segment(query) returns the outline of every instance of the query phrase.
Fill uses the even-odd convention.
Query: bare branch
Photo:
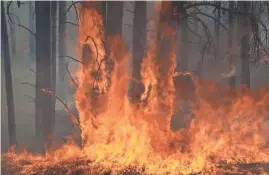
[[[90,39],[91,39],[94,44],[94,45],[96,49],[97,54],[96,59],[97,61],[99,53],[97,45],[95,41],[91,36],[87,36],[85,40],[86,43],[90,37]]]
[[[199,38],[204,38],[192,30],[190,26],[188,24],[187,26],[191,33],[198,37]]]
[[[207,40],[206,45],[205,43],[202,53],[201,63],[202,61],[203,63],[205,51],[208,44],[209,44],[209,40]]]
[[[28,95],[23,95],[26,97],[32,100],[33,101],[28,101],[30,102],[34,102],[36,100],[34,98]]]
[[[18,26],[24,28],[25,29],[35,37],[37,35],[35,33],[28,28],[20,24],[18,24]]]
[[[10,14],[10,7],[12,3],[12,1],[9,1],[7,5],[7,12],[6,13],[8,16],[9,21],[12,22],[12,20],[9,14]]]
[[[77,62],[83,64],[83,62],[79,60],[74,58],[75,57],[67,56],[57,56],[60,58],[68,58],[72,59],[72,60]]]
[[[73,22],[67,21],[64,22],[64,23],[73,25],[74,26],[78,27],[79,25]]]
[[[68,65],[68,64],[65,65],[66,69],[66,70],[70,78],[75,86],[78,87],[78,85],[73,78],[69,70]]]
[[[128,9],[124,10],[128,12],[129,12],[133,14],[134,14],[134,11],[132,11]]]
[[[124,24],[124,25],[129,27],[132,28],[133,28],[133,25],[128,24]]]
[[[36,71],[34,71],[34,70],[30,68],[29,70],[34,73],[36,73]]]
[[[212,2],[200,2],[198,3],[196,2],[185,6],[184,9],[187,10],[194,7],[203,6],[212,5]]]
[[[35,88],[36,88],[36,85],[35,85],[31,83],[25,82],[21,82],[21,84],[25,85],[29,85]]]
[[[187,16],[191,17],[195,19],[202,24],[204,31],[207,37],[207,42],[203,52],[204,52],[207,45],[211,45],[212,42],[213,44],[213,39],[210,33],[209,29],[203,20],[200,19],[200,18],[193,15],[189,15]],[[213,47],[215,47],[214,44]]]
[[[220,26],[222,26],[227,32],[228,30],[225,26],[225,25],[221,23],[222,22],[212,16],[202,12],[194,12],[190,14],[193,15],[198,14],[199,16],[199,14],[207,17],[210,18],[216,22],[220,24]]]
[[[73,114],[71,110],[69,108],[66,103],[65,103],[55,94],[51,91],[47,89],[40,89],[41,91],[49,95],[54,97],[61,102],[61,103],[65,108],[71,120],[74,124],[80,131],[81,133],[82,129],[82,128],[80,124],[78,116],[77,119]]]
[[[17,19],[18,23],[19,24],[20,24],[20,20],[19,20],[18,16],[10,12],[9,15],[12,15]],[[14,22],[12,21],[11,21],[12,23]]]
[[[73,5],[76,15],[77,19],[79,22],[79,18],[77,9],[76,4],[81,3],[83,2],[76,1],[78,2],[71,1],[72,4],[70,5],[65,13],[65,14],[70,11],[70,10]]]

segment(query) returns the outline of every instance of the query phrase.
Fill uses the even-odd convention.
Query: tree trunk
[[[219,50],[220,46],[219,47],[220,43],[220,23],[218,22],[221,22],[221,9],[220,11],[221,6],[221,2],[218,2],[218,7],[220,7],[216,9],[216,13],[215,14],[217,21],[215,21],[215,56],[217,60],[220,56],[220,48]]]
[[[10,15],[11,21],[12,19],[11,26],[11,31],[12,29],[11,34],[11,50],[12,54],[16,54],[16,26],[15,28],[16,21],[15,17],[12,15]],[[11,13],[15,13],[13,12],[14,10],[14,3],[11,3],[10,10]]]
[[[59,16],[59,26],[58,30],[59,34],[58,37],[58,42],[59,56],[63,56],[67,55],[67,51],[66,47],[67,41],[66,32],[67,32],[66,28],[66,24],[65,22],[67,17],[65,12],[66,10],[66,2],[64,1],[59,1],[59,12],[58,10]],[[58,69],[58,84],[57,86],[59,90],[59,97],[63,100],[65,101],[67,99],[68,87],[68,80],[66,75],[65,74],[65,66],[67,63],[65,59],[64,58],[60,58],[59,60]]]
[[[9,141],[9,146],[14,145],[17,143],[16,138],[16,130],[15,117],[14,104],[13,95],[12,76],[11,67],[9,49],[8,36],[7,31],[7,27],[5,15],[4,3],[5,2],[1,1],[1,27],[2,25],[1,32],[1,38],[3,50],[5,75],[6,87],[7,108],[8,110],[8,121]]]
[[[50,89],[55,95],[56,91],[56,65],[57,47],[56,43],[57,37],[56,33],[57,31],[57,25],[56,20],[57,16],[57,1],[51,1],[51,25],[51,55],[52,53],[51,60],[51,85]],[[51,116],[52,120],[51,122],[52,132],[54,131],[55,123],[55,105],[56,99],[53,97],[51,97],[52,102],[51,103]]]
[[[176,35],[174,35],[174,32],[178,30],[177,29],[178,24],[177,20],[173,19],[173,10],[174,6],[173,2],[171,7],[171,3],[164,1],[166,2],[162,2],[161,7],[160,17],[158,29],[157,39],[156,64],[159,68],[159,80],[157,88],[159,92],[160,99],[165,98],[166,98],[163,91],[162,87],[166,86],[170,83],[168,81],[169,79],[170,69],[173,63],[173,56],[174,48],[176,45]],[[178,3],[182,3],[180,2],[175,2]]]
[[[141,71],[141,64],[144,56],[146,44],[146,34],[147,6],[147,2],[145,1],[136,1],[134,7],[134,14],[133,35],[133,67],[132,76],[139,81],[141,78],[140,69]],[[133,102],[137,102],[140,100],[140,96],[143,92],[143,88],[141,83],[137,83],[136,81],[132,81],[132,91],[131,98]]]
[[[235,2],[231,1],[229,3],[229,11],[228,26],[228,42],[229,58],[229,62],[231,66],[235,66],[236,62],[236,49],[235,44],[237,41],[235,39],[235,15],[234,17],[235,9]],[[229,85],[231,89],[235,89],[236,75],[237,74],[235,74],[230,77],[229,78]]]
[[[35,19],[34,21],[33,5],[32,1],[27,2],[29,3],[29,29],[34,32],[35,32],[34,23]],[[34,36],[30,33],[29,34],[29,55],[33,55],[35,52],[35,40]]]
[[[120,35],[121,37],[122,33],[122,26],[123,8],[123,1],[108,1],[107,4],[107,24],[106,28],[107,36],[111,36]]]
[[[178,64],[176,68],[176,71],[181,72],[183,72],[188,70],[188,47],[189,39],[187,13],[184,7],[184,2],[175,2],[173,6],[176,10],[175,14],[176,13],[182,14],[176,19],[173,20],[177,23],[178,30],[177,28],[177,51],[176,55]],[[187,92],[189,92],[188,86],[191,80],[189,76],[179,76],[175,78],[175,85],[178,89],[178,91],[180,98],[187,98]]]
[[[105,35],[107,38],[107,39],[111,36],[122,36],[122,28],[123,10],[123,1],[107,1],[106,4],[106,20],[105,31]],[[111,73],[114,69],[114,64],[112,60],[110,59],[106,59],[106,62],[108,74],[108,79],[109,83],[108,87],[110,87],[111,83]],[[107,43],[105,41],[104,45],[106,50],[106,54],[109,55],[110,51],[110,49]],[[103,8],[104,10],[104,5]]]
[[[249,66],[250,56],[249,52],[250,50],[250,30],[249,19],[247,15],[249,10],[249,2],[240,2],[242,1],[238,2],[239,9],[243,14],[238,18],[239,20],[242,36],[240,40],[241,46],[240,54],[241,60],[242,71],[241,74],[241,84],[242,84],[244,88],[250,88],[250,64]]]
[[[51,23],[50,16],[50,12],[51,10],[49,1],[35,1],[36,21],[36,87],[37,85],[36,92],[36,127],[42,128],[42,141],[45,146],[49,147],[51,142],[50,137],[52,133],[52,129],[51,122],[52,124],[51,109],[51,105],[52,97],[40,91],[41,88],[46,89],[51,89],[51,68],[50,70],[51,62],[51,38],[50,21]],[[35,128],[38,130],[40,129]]]

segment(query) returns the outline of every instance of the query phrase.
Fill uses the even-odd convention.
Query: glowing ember
[[[32,155],[26,152],[18,154],[11,151],[6,155],[8,162],[6,166],[18,168],[21,174],[44,174],[82,172],[86,174],[93,174],[109,172],[122,172],[127,170],[144,174],[173,174],[187,174],[203,172],[207,174],[220,174],[225,171],[225,166],[229,164],[233,173],[239,172],[238,163],[269,163],[269,149],[265,147],[268,139],[264,131],[265,118],[268,114],[269,96],[268,89],[259,90],[258,93],[249,93],[234,95],[229,95],[230,91],[214,84],[201,82],[196,76],[189,72],[175,73],[174,69],[176,64],[174,45],[170,43],[169,58],[159,58],[157,43],[152,43],[151,48],[144,59],[141,70],[142,82],[145,87],[145,92],[141,95],[141,104],[130,104],[127,96],[129,80],[127,67],[128,51],[126,44],[118,37],[109,38],[108,44],[110,49],[109,57],[115,61],[114,69],[110,78],[103,59],[105,54],[103,43],[102,24],[102,18],[94,9],[82,8],[82,17],[79,30],[80,48],[88,44],[90,54],[82,55],[84,65],[78,71],[78,86],[76,94],[76,106],[79,112],[81,131],[81,136],[83,140],[83,146],[78,146],[70,141],[57,150],[46,152],[45,156]],[[175,76],[191,76],[195,85],[194,100],[189,102],[192,108],[192,119],[188,128],[175,132],[170,130],[170,118],[176,111],[181,99],[176,97],[174,82]],[[167,42],[172,42],[172,36],[162,36]],[[168,26],[162,26],[171,33]],[[111,79],[111,85],[107,85]],[[97,75],[92,74],[97,71]]]

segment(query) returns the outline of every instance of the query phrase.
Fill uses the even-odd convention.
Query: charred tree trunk
[[[55,95],[56,91],[56,61],[57,47],[56,43],[57,35],[56,36],[57,28],[56,20],[57,10],[57,1],[53,1],[49,2],[51,3],[51,55],[51,85],[50,89]],[[55,123],[55,105],[56,99],[53,97],[51,97],[51,119],[52,117],[51,122],[52,132],[54,131]]]
[[[51,9],[49,1],[35,1],[36,21],[36,87],[37,85],[36,92],[36,128],[40,133],[42,131],[42,136],[45,147],[49,147],[51,142],[50,137],[52,133],[52,128],[51,124],[52,122],[51,111],[51,105],[52,97],[40,91],[41,88],[46,89],[51,89],[51,68],[50,70],[51,62],[51,38],[50,21],[51,23],[50,17],[50,13]],[[42,130],[40,131],[40,127]]]
[[[187,71],[188,69],[188,47],[189,39],[187,13],[184,7],[184,6],[186,2],[175,2],[174,4],[173,2],[174,13],[179,14],[176,19],[174,19],[178,28],[177,31],[177,51],[176,55],[178,64],[176,68],[176,71],[181,72]],[[189,76],[179,76],[175,78],[175,85],[178,89],[178,95],[182,98],[187,98],[187,92],[189,92],[188,86],[189,86],[191,80]]]
[[[220,23],[219,23],[221,20],[221,1],[220,3],[219,1],[217,6],[219,7],[217,7],[215,15],[217,20],[219,21],[215,21],[215,57],[218,59],[220,56]]]
[[[34,28],[34,16],[33,9],[33,5],[32,1],[27,2],[29,3],[29,29],[34,32],[35,31]],[[30,33],[29,34],[29,55],[33,55],[35,52],[35,40],[34,36]]]
[[[59,23],[58,34],[59,32],[58,38],[58,44],[59,54],[60,56],[64,56],[67,55],[66,42],[66,32],[67,32],[66,28],[66,24],[65,22],[67,17],[65,12],[66,10],[66,2],[64,1],[59,1],[59,12],[58,10],[59,16]],[[59,90],[59,96],[62,100],[66,100],[68,91],[68,80],[66,75],[65,77],[65,65],[67,64],[66,60],[61,58],[60,60],[59,58],[58,71],[58,84],[57,86]]]
[[[16,20],[12,14],[10,17],[12,21],[11,24],[11,31],[12,29],[11,34],[11,50],[12,54],[16,54],[16,35],[15,37],[16,33],[15,20]],[[13,13],[14,9],[14,3],[11,3],[10,12]]]
[[[106,4],[106,15],[105,34],[107,40],[112,36],[122,36],[122,27],[123,9],[123,1],[107,1]],[[111,83],[111,72],[113,72],[114,68],[114,64],[112,60],[107,57],[106,62],[107,67],[109,84],[108,87],[110,87]],[[106,50],[106,54],[109,55],[110,51],[109,45],[105,42],[104,44]],[[104,10],[104,6],[103,4],[103,8]]]
[[[249,66],[250,58],[250,53],[249,55],[250,47],[250,28],[248,14],[247,16],[249,9],[249,2],[238,2],[239,10],[244,14],[239,17],[239,19],[238,17],[241,30],[242,36],[240,40],[241,46],[240,54],[242,70],[241,75],[241,84],[246,88],[250,88],[250,64]]]
[[[111,36],[120,35],[121,37],[122,33],[122,26],[123,8],[123,1],[108,1],[107,4],[107,22],[106,31],[107,36]]]
[[[185,2],[179,2],[178,6],[178,10],[181,15],[180,16],[177,22],[179,26],[178,35],[179,48],[178,49],[179,53],[177,53],[177,59],[180,63],[179,64],[179,70],[177,71],[187,71],[188,67],[188,28],[187,15],[186,11],[183,6],[184,5],[183,3]]]
[[[236,62],[236,53],[235,42],[236,44],[235,35],[235,2],[231,1],[229,3],[229,8],[228,27],[228,42],[229,58],[229,62],[231,66],[235,66]],[[230,78],[229,76],[229,85],[231,89],[235,89],[236,76],[235,72]]]
[[[161,7],[160,17],[158,29],[157,40],[156,63],[159,67],[159,81],[157,89],[158,89],[160,98],[165,98],[162,91],[163,91],[160,87],[165,86],[169,83],[167,82],[170,70],[169,70],[171,66],[173,63],[173,50],[176,45],[176,35],[174,35],[175,31],[177,31],[178,27],[178,22],[175,17],[174,19],[173,13],[173,9],[177,4],[182,2],[173,2],[172,3],[164,1],[166,2],[162,2]]]
[[[146,34],[147,6],[147,2],[145,1],[136,1],[134,7],[134,14],[133,35],[133,69],[132,73],[134,78],[138,80],[141,80],[141,75],[140,73],[142,60],[144,56],[146,44]],[[131,98],[134,103],[138,102],[140,99],[140,95],[142,94],[143,90],[142,84],[133,81],[132,91]]]
[[[8,110],[8,121],[9,141],[9,146],[14,145],[17,143],[16,138],[16,130],[15,117],[14,104],[13,95],[12,78],[11,65],[10,61],[9,46],[8,40],[7,27],[5,15],[4,3],[5,2],[1,1],[1,27],[2,25],[1,32],[1,39],[3,50],[5,75],[6,87],[7,108]]]

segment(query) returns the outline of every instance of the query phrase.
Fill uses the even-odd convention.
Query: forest
[[[1,88],[1,172],[5,175],[47,175],[58,174],[81,175],[151,175],[246,174],[260,175],[269,174],[269,12],[269,3],[265,1],[1,1]]]

